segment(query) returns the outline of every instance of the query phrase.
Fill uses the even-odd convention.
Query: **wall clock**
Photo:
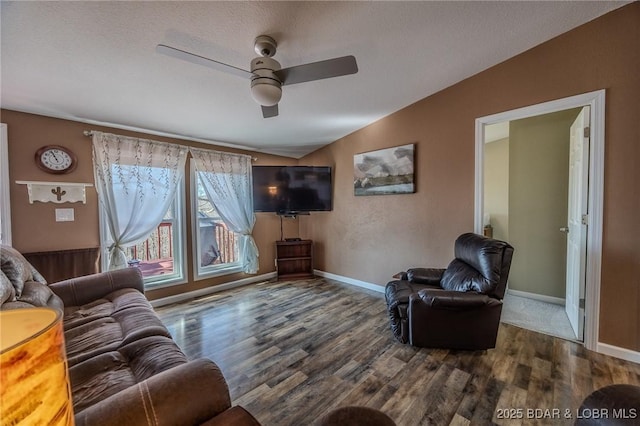
[[[59,174],[69,173],[75,169],[77,165],[77,157],[70,149],[57,145],[48,145],[40,148],[35,155],[35,160],[38,167],[48,173]]]

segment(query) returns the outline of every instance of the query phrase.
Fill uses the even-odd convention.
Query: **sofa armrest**
[[[217,365],[212,360],[201,358],[167,370],[113,395],[75,415],[76,426],[91,425],[111,426],[132,425],[199,425],[230,408],[231,402],[227,384]]]
[[[258,420],[241,406],[234,406],[204,423],[200,426],[260,426]]]
[[[137,290],[144,294],[144,285],[141,272],[138,268],[127,268],[123,269],[99,273],[70,279],[50,284],[49,287],[57,296],[61,298],[65,306],[79,306],[104,297],[110,293],[119,289],[132,288]]]
[[[430,285],[439,286],[443,275],[446,269],[438,268],[411,268],[407,270],[407,280],[411,282]]]
[[[410,309],[416,306],[422,305],[431,308],[440,309],[467,309],[480,307],[493,304],[500,304],[501,302],[484,294],[480,294],[475,292],[464,292],[440,290],[427,290],[420,290],[417,294],[413,294],[410,299]]]

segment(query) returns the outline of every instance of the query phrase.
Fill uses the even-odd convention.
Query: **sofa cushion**
[[[10,246],[2,245],[0,247],[1,254],[0,259],[0,269],[10,281],[14,288],[16,298],[19,299],[22,293],[24,287],[24,283],[28,281],[35,281],[46,285],[46,281],[20,253]]]
[[[48,286],[39,282],[33,281],[25,281],[21,296],[17,300],[28,304],[34,307],[48,307],[57,309],[63,312],[64,306],[60,298],[54,294]]]
[[[137,340],[150,336],[159,336],[170,337],[169,332],[160,320],[143,294],[136,290],[130,289],[122,289],[110,293],[104,298],[98,299],[86,305],[65,307],[64,323],[66,346],[69,365],[71,366],[100,354],[115,351],[121,347]]]
[[[121,346],[116,350],[103,352],[76,364],[70,367],[69,372],[74,404],[74,411],[76,415],[86,408],[98,403],[119,392],[164,371],[187,362],[186,357],[171,338],[163,336],[149,336]]]
[[[0,306],[6,302],[11,302],[15,301],[15,290],[12,284],[5,274],[0,269]]]
[[[4,310],[37,307],[48,307],[63,310],[63,304],[60,298],[53,293],[40,273],[17,251],[9,246],[3,245],[0,247],[2,253],[0,273],[0,309]]]

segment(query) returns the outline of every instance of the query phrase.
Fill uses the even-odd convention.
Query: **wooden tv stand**
[[[276,266],[278,279],[310,278],[314,276],[313,271],[313,240],[304,240],[288,241],[284,241],[276,241]]]

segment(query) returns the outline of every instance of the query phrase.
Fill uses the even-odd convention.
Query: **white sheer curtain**
[[[251,156],[194,148],[190,148],[195,164],[196,170],[209,200],[215,207],[225,224],[234,232],[241,235],[242,240],[240,246],[243,251],[241,255],[244,273],[256,274],[258,270],[258,249],[252,236],[252,232],[255,222],[253,208]]]
[[[183,177],[188,148],[183,146],[93,131],[93,158],[95,182],[99,200],[104,208],[107,223],[112,242],[109,248],[109,270],[124,268],[127,264],[125,248],[145,241],[153,230],[159,225],[175,197],[176,191]]]

